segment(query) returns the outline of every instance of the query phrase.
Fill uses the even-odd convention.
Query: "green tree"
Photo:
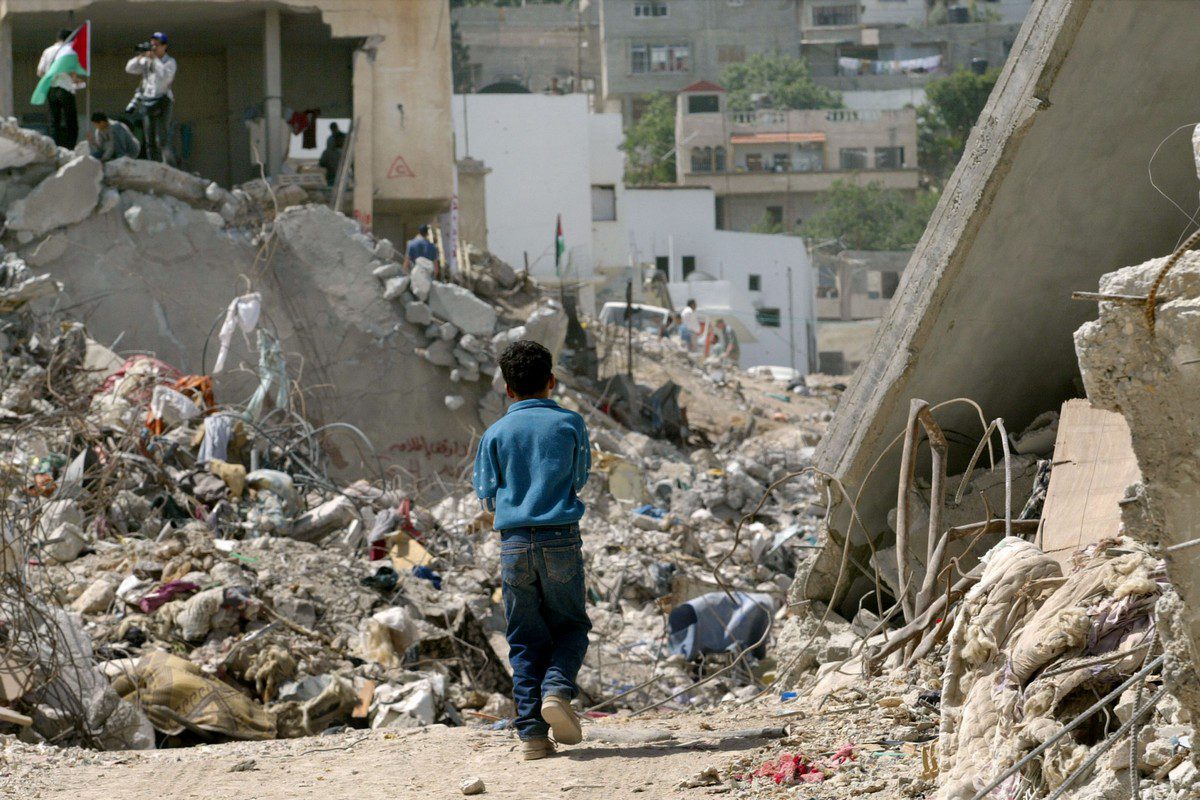
[[[676,178],[675,157],[675,102],[670,95],[660,92],[650,96],[644,112],[628,129],[621,147],[626,156],[625,182],[630,185],[674,183]]]
[[[938,185],[949,177],[962,155],[970,132],[982,111],[999,75],[999,69],[992,69],[980,75],[968,70],[960,70],[945,77],[931,82],[926,86],[926,103],[918,108],[918,149],[922,168]]]
[[[884,188],[880,183],[858,185],[846,180],[837,180],[826,194],[827,205],[803,223],[800,234],[810,239],[839,239],[847,250],[902,250],[914,247],[922,234],[940,195],[935,191],[920,191],[912,200],[897,191]]]
[[[840,93],[815,84],[806,60],[776,51],[771,53],[755,53],[743,62],[727,66],[720,73],[720,82],[728,91],[728,107],[734,111],[749,111],[755,108],[754,95],[764,95],[769,108],[789,109],[837,108],[842,106]]]
[[[452,69],[454,92],[460,94],[469,93],[474,89],[471,75],[469,49],[463,41],[461,32],[456,21],[452,21],[451,26]]]

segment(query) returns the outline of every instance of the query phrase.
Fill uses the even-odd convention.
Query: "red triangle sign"
[[[393,179],[409,177],[416,177],[415,173],[409,166],[402,155],[398,155],[390,166],[386,176],[389,179]]]

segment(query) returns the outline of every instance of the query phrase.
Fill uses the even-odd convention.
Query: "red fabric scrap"
[[[795,785],[801,783],[814,783],[824,781],[825,776],[823,772],[801,755],[784,753],[776,760],[770,760],[764,763],[750,776],[742,776],[750,779],[759,778],[769,778],[777,785]]]
[[[183,581],[172,581],[156,588],[143,597],[138,602],[138,606],[143,613],[150,614],[171,600],[180,595],[198,591],[201,587],[194,583]]]

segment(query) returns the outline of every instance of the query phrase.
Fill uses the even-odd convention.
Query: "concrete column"
[[[368,230],[373,226],[373,203],[375,180],[373,140],[374,84],[374,56],[372,51],[359,50],[354,53],[353,74],[353,125],[355,129],[353,156],[353,215]]]
[[[264,34],[263,38],[264,58],[264,80],[265,94],[263,106],[264,114],[265,152],[263,156],[268,177],[277,174],[284,158],[281,140],[283,122],[282,115],[281,44],[280,40],[281,20],[278,8],[269,8],[264,13]]]
[[[12,39],[12,25],[11,16],[4,16],[0,21],[0,117],[15,116],[15,110],[13,88],[13,62]]]

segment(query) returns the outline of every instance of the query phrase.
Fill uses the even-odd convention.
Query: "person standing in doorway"
[[[177,73],[177,61],[167,53],[168,37],[164,32],[155,32],[148,42],[138,46],[138,54],[126,64],[127,73],[141,76],[141,82],[131,107],[133,112],[142,115],[146,156],[150,160],[163,162],[168,146],[174,99],[172,85]]]
[[[79,131],[78,114],[75,93],[85,82],[81,76],[68,72],[61,72],[54,77],[47,96],[50,136],[58,146],[73,149],[78,139]],[[45,49],[40,58],[37,70],[39,78],[46,75],[56,59],[65,48],[69,48],[68,40],[73,32],[68,29],[61,29],[58,34],[56,43]]]

